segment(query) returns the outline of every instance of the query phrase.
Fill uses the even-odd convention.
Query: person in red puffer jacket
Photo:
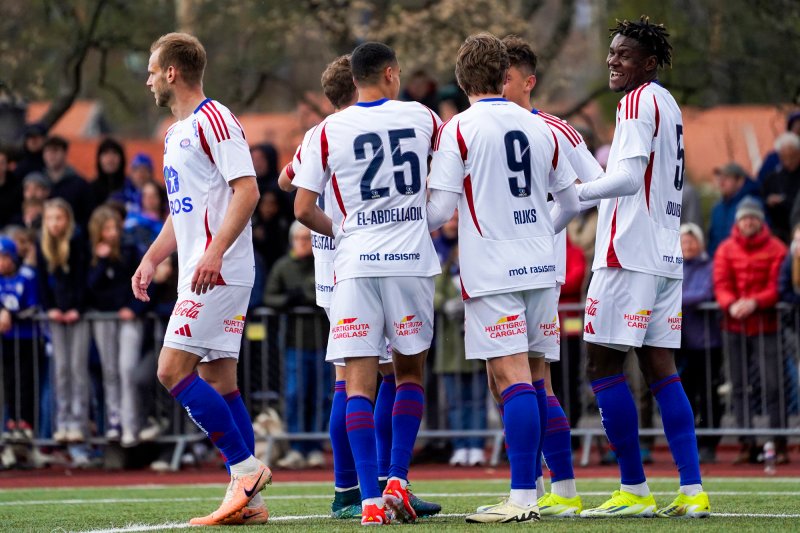
[[[777,347],[777,329],[778,273],[788,248],[774,236],[764,221],[764,211],[760,204],[748,196],[738,204],[731,234],[718,248],[714,258],[713,276],[715,297],[724,315],[723,328],[727,336],[726,350],[729,378],[733,388],[732,403],[738,427],[752,427],[752,415],[756,412],[768,414],[771,428],[786,427],[786,414],[779,408],[780,390],[780,360]],[[754,462],[758,456],[754,438],[741,438],[742,450],[736,462]],[[762,405],[762,397],[766,398],[766,405]]]

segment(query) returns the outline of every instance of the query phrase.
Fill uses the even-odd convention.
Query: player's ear
[[[170,83],[174,82],[177,76],[177,70],[174,66],[170,65],[166,70],[165,75],[166,80]]]
[[[536,85],[537,79],[535,75],[531,75],[527,78],[526,83],[526,88],[528,91],[532,91]]]
[[[648,73],[653,71],[658,68],[658,58],[654,55],[649,55],[645,60],[645,69]]]

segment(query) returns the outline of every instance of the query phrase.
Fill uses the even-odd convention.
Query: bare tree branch
[[[117,98],[117,99],[123,106],[127,112],[132,113],[136,112],[136,107],[130,100],[125,92],[119,87],[107,81],[107,70],[108,48],[103,47],[101,50],[101,59],[98,86],[108,91]]]
[[[540,65],[542,70],[546,71],[548,64],[558,56],[570,34],[575,13],[575,0],[563,0],[561,4],[559,15],[554,25],[553,31],[549,40],[538,55]]]
[[[103,11],[109,0],[97,0],[88,26],[85,30],[78,26],[79,40],[70,56],[65,63],[64,83],[59,94],[51,103],[40,122],[49,130],[69,109],[77,97],[82,87],[82,67],[87,56],[92,47],[92,43]]]

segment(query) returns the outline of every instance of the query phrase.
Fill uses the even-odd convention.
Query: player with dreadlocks
[[[666,29],[643,16],[638,22],[622,21],[614,29],[607,59],[610,89],[625,94],[617,107],[617,121],[605,177],[576,186],[581,202],[600,202],[593,275],[587,296],[584,339],[587,343],[587,370],[607,437],[617,457],[621,475],[621,487],[602,506],[582,511],[581,517],[708,517],[711,509],[701,483],[693,414],[676,369],[673,350],[680,347],[683,262],[679,231],[684,170],[683,126],[680,109],[671,94],[656,80],[659,68],[671,64],[671,50]],[[659,405],[665,434],[680,475],[680,489],[676,500],[659,510],[647,484],[640,456],[637,411],[623,371],[624,355],[633,347],[642,372]]]

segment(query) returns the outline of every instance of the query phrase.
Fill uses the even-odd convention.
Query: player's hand
[[[143,259],[133,276],[131,282],[132,291],[136,299],[145,302],[149,302],[150,300],[147,290],[153,277],[153,275],[155,268],[151,261]]]
[[[59,309],[55,308],[47,311],[47,315],[49,320],[60,323],[63,322],[63,312]]]
[[[200,295],[212,290],[216,284],[221,270],[222,262],[222,256],[209,247],[204,253],[197,265],[193,274],[191,282],[191,292]]]
[[[135,319],[136,317],[135,313],[128,307],[124,307],[118,310],[118,316],[121,320],[125,321],[129,321]]]
[[[80,319],[80,313],[74,309],[70,309],[64,313],[62,319],[65,324],[72,324],[76,322]]]

